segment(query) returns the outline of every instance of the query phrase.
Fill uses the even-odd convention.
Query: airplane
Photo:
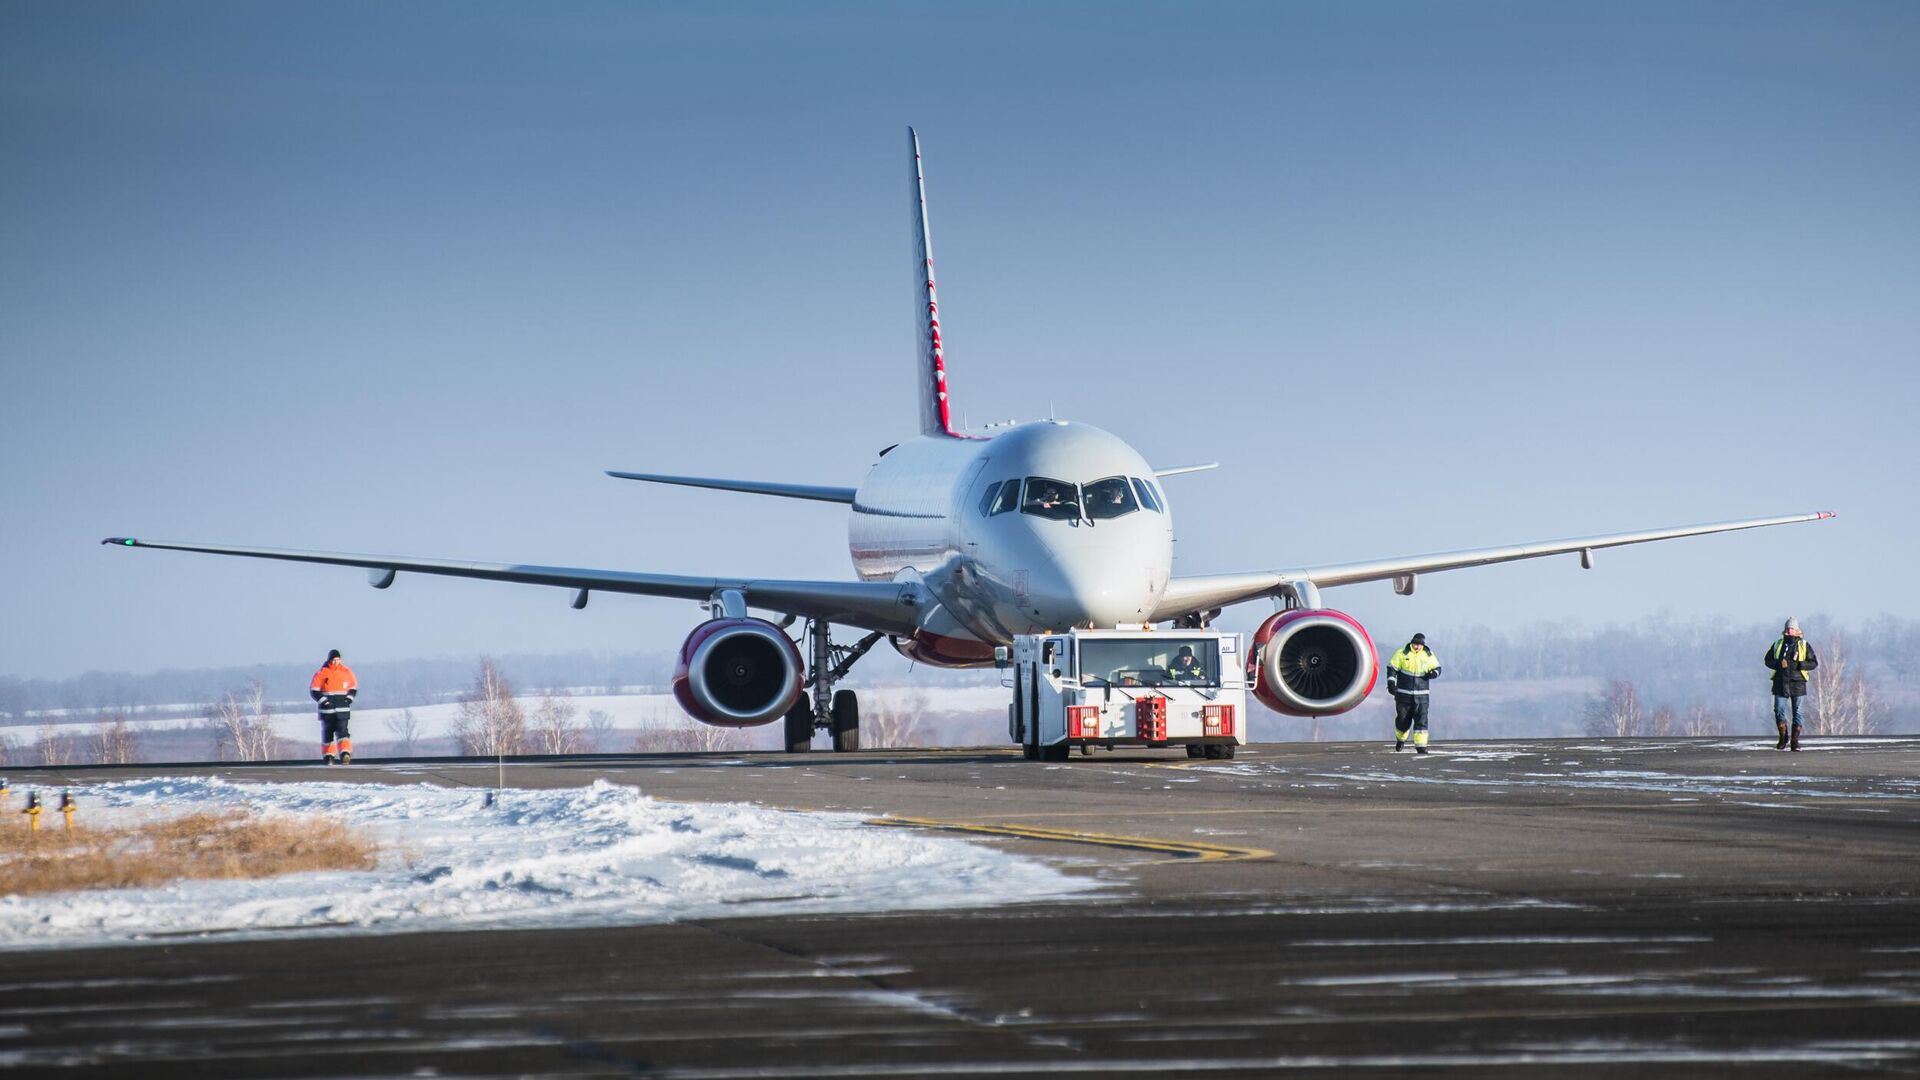
[[[567,587],[577,610],[596,592],[694,599],[708,612],[677,652],[672,691],[687,713],[706,724],[742,728],[784,720],[786,751],[806,752],[818,731],[829,731],[836,752],[859,749],[858,696],[835,688],[857,660],[883,639],[913,661],[954,668],[991,666],[1015,635],[1080,628],[1205,627],[1228,606],[1270,598],[1278,608],[1256,631],[1249,650],[1254,693],[1270,709],[1298,716],[1331,716],[1355,708],[1374,687],[1379,657],[1360,622],[1322,604],[1323,589],[1380,581],[1409,596],[1423,574],[1574,553],[1588,570],[1602,548],[1832,518],[1824,511],[1325,565],[1284,566],[1247,573],[1172,575],[1172,507],[1161,479],[1215,467],[1215,463],[1155,468],[1121,438],[1090,425],[1051,419],[964,432],[953,425],[918,135],[910,128],[918,434],[886,448],[855,488],[609,470],[608,475],[629,480],[845,504],[855,581],[782,580],[745,576],[703,577],[509,563],[486,563],[111,537],[104,544],[365,568],[373,588],[388,589],[402,572]],[[834,625],[865,631],[851,647],[833,643]],[[799,620],[806,621],[799,641],[787,631]]]

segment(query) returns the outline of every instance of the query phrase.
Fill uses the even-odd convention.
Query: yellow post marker
[[[8,781],[4,778],[0,778],[0,806],[4,806],[10,803],[11,791]]]
[[[30,831],[37,833],[39,826],[39,821],[42,809],[37,791],[29,793],[26,807],[22,812],[29,816],[30,826]]]
[[[69,792],[63,791],[60,808],[65,818],[65,827],[68,832],[72,832],[73,824],[73,816],[77,809],[77,805]]]

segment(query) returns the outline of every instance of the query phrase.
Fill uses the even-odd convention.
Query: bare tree
[[[141,759],[136,746],[137,739],[135,733],[130,729],[124,715],[115,715],[109,725],[103,716],[101,722],[104,726],[97,729],[92,749],[94,761],[100,764],[131,764]]]
[[[654,702],[630,744],[633,750],[640,752],[727,752],[744,749],[747,744],[744,735],[737,729],[712,726],[672,713],[664,703]]]
[[[581,753],[583,737],[582,727],[573,718],[578,710],[571,697],[563,690],[552,690],[543,696],[535,710],[532,734],[537,752],[552,755]]]
[[[515,698],[510,683],[496,668],[490,658],[483,658],[472,686],[460,701],[459,715],[453,725],[453,732],[461,754],[490,756],[522,753],[526,741],[526,719],[523,709]]]
[[[272,728],[271,711],[266,702],[264,686],[257,680],[240,689],[227,691],[219,701],[208,707],[205,714],[214,731],[217,756],[239,761],[267,761],[282,756],[282,741]]]
[[[1713,711],[1705,703],[1696,703],[1689,707],[1680,722],[1679,734],[1690,736],[1712,736],[1725,735],[1727,730],[1724,718]]]
[[[1611,679],[1604,694],[1589,699],[1585,712],[1585,726],[1588,734],[1602,737],[1615,736],[1622,737],[1643,735],[1646,726],[1644,713],[1638,691],[1631,681],[1619,678]]]
[[[42,765],[51,766],[61,766],[73,763],[74,755],[73,739],[60,733],[55,725],[49,722],[42,724],[38,730],[38,739],[36,751]]]
[[[614,726],[614,717],[605,710],[594,709],[589,711],[587,719],[587,741],[591,752],[604,752],[610,743]]]
[[[383,725],[399,746],[399,753],[395,756],[408,757],[413,756],[420,731],[419,721],[411,708],[404,708],[399,716],[389,717],[384,720]]]
[[[1656,707],[1646,719],[1645,734],[1655,737],[1668,737],[1679,733],[1680,719],[1673,709],[1667,706]]]
[[[896,748],[928,745],[928,740],[922,726],[928,707],[928,695],[917,690],[901,695],[869,695],[871,703],[861,716],[862,738],[876,748]]]
[[[1879,696],[1854,656],[1850,640],[1836,633],[1830,637],[1823,650],[1818,667],[1809,674],[1808,687],[1811,708],[1802,707],[1807,733],[1814,736],[1867,735],[1877,733],[1883,725]]]

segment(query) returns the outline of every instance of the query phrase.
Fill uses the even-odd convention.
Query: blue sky
[[[377,593],[356,572],[98,548],[108,534],[685,572],[847,577],[843,514],[830,506],[646,487],[601,477],[609,467],[849,483],[913,426],[905,126],[922,131],[955,407],[972,422],[1058,413],[1117,431],[1160,463],[1221,459],[1221,471],[1168,481],[1179,525],[1176,572],[1245,570],[1831,507],[1839,521],[1604,554],[1593,574],[1567,560],[1430,577],[1405,600],[1378,584],[1328,594],[1388,639],[1421,625],[1630,620],[1655,611],[1738,619],[1920,612],[1905,545],[1920,529],[1911,465],[1920,453],[1920,7],[1902,3],[1193,5],[87,4],[0,2],[0,373],[9,417],[0,430],[0,672],[38,676],[305,657],[672,647],[699,616],[692,604],[603,596],[574,613],[560,590],[410,578]]]

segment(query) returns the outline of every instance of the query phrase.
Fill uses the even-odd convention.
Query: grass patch
[[[246,809],[220,812],[199,812],[121,827],[65,829],[55,810],[37,835],[20,822],[6,822],[0,833],[0,889],[19,896],[87,889],[142,887],[189,879],[261,878],[316,870],[368,870],[376,866],[379,847],[335,819],[319,817],[297,819],[267,818]]]

